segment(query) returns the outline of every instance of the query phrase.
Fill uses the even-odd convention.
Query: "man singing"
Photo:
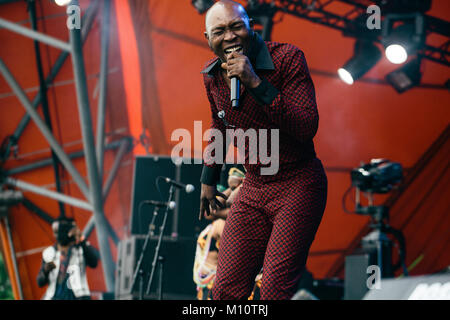
[[[203,70],[204,82],[212,113],[212,128],[220,130],[225,135],[228,128],[255,129],[279,129],[279,170],[271,175],[261,174],[262,162],[248,163],[249,144],[245,144],[245,167],[247,172],[242,186],[227,218],[221,241],[216,279],[213,294],[213,299],[245,299],[251,294],[256,276],[263,268],[261,299],[289,299],[293,296],[305,265],[310,247],[322,218],[327,199],[327,178],[320,160],[316,156],[313,140],[318,128],[318,116],[314,88],[303,52],[293,45],[274,42],[265,42],[254,32],[252,23],[242,5],[232,1],[219,1],[212,6],[205,18],[205,35],[211,49],[217,57],[210,61]],[[222,164],[205,159],[201,180],[200,218],[221,206],[216,196],[227,198],[215,188]],[[230,100],[230,86],[232,77],[237,77],[241,82],[239,108],[232,108]],[[265,141],[266,147],[272,141]]]

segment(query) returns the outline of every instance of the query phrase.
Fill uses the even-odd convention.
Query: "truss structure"
[[[68,42],[50,36],[36,30],[28,28],[0,17],[0,27],[32,39],[35,43],[40,42],[60,49],[61,53],[44,81],[46,86],[50,85],[66,60],[70,55],[72,61],[83,146],[83,150],[70,154],[66,154],[63,148],[55,138],[49,125],[42,119],[37,110],[45,98],[46,92],[39,91],[31,102],[5,63],[0,56],[0,72],[27,112],[18,124],[16,130],[9,138],[3,149],[2,161],[5,161],[17,143],[28,124],[32,119],[50,146],[63,168],[69,173],[83,195],[85,199],[80,199],[61,193],[60,190],[54,191],[14,178],[13,175],[30,170],[35,170],[55,163],[55,158],[50,158],[6,171],[0,168],[0,185],[8,185],[24,191],[32,192],[72,206],[93,212],[91,218],[83,230],[84,236],[88,237],[95,227],[97,236],[105,283],[108,292],[114,292],[115,283],[115,267],[109,243],[109,237],[117,244],[119,240],[104,213],[103,205],[118,171],[121,161],[126,153],[131,150],[132,143],[130,138],[124,138],[105,145],[105,120],[107,87],[110,16],[110,1],[101,1],[97,0],[91,2],[81,18],[81,29],[73,28],[68,30]],[[99,79],[99,96],[98,100],[96,134],[94,140],[94,127],[92,123],[82,48],[84,42],[99,11],[100,3],[102,3],[101,16],[101,57]],[[116,157],[104,185],[102,185],[103,174],[104,151],[117,149]],[[47,222],[52,222],[53,218],[28,200],[24,199],[23,204],[31,211]],[[72,163],[72,159],[84,157],[88,176],[88,184]],[[78,5],[78,1],[73,0],[70,5]],[[28,5],[34,5],[33,0],[28,0]],[[11,258],[15,264],[15,257]],[[39,63],[40,58],[37,54]],[[41,80],[41,89],[43,84]]]
[[[269,40],[275,13],[280,12],[313,22],[342,32],[345,36],[357,38],[365,37],[377,42],[381,42],[381,30],[374,29],[370,31],[366,26],[366,22],[368,17],[367,8],[372,5],[377,5],[381,7],[382,20],[384,17],[385,11],[383,5],[385,1],[379,0],[269,0],[248,0],[246,8],[248,13],[262,29],[265,40]],[[441,45],[425,45],[417,54],[423,58],[448,66],[450,66],[449,58],[450,54],[449,48],[450,26],[449,22],[427,15],[425,15],[426,35],[434,33],[445,37],[446,39]],[[267,22],[268,18],[272,22]]]

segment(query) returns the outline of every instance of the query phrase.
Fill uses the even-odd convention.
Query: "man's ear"
[[[59,232],[58,231],[59,226],[59,222],[58,221],[54,221],[52,224],[52,231],[55,233]]]
[[[249,25],[252,30],[253,30],[254,24],[254,20],[251,18],[249,18]]]
[[[205,30],[204,35],[207,40],[209,40],[209,37],[207,32]]]

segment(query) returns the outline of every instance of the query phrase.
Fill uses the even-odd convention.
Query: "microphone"
[[[188,184],[186,185],[179,182],[173,180],[167,177],[163,177],[163,178],[166,182],[175,186],[178,188],[183,189],[185,189],[186,193],[190,193],[194,191],[195,189],[195,188],[192,184]]]
[[[156,207],[169,207],[169,209],[174,209],[176,206],[176,202],[174,201],[167,202],[163,202],[151,200],[144,200],[146,201],[142,201],[147,204],[151,204],[155,206]]]
[[[231,103],[233,108],[237,108],[239,107],[240,91],[240,80],[236,77],[232,77],[231,80]]]

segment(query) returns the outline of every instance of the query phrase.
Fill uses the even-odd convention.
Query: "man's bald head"
[[[204,34],[212,51],[223,61],[227,61],[227,55],[234,51],[246,55],[249,51],[254,32],[252,28],[252,23],[242,5],[234,1],[228,0],[223,0],[214,4],[208,11],[206,15],[205,22],[206,30]]]
[[[243,6],[235,1],[229,0],[220,0],[213,5],[207,12],[205,18],[205,27],[206,33],[210,34],[209,33],[212,26],[217,20],[219,15],[219,19],[226,11],[231,12],[237,16],[235,17],[241,16],[245,22],[248,28],[250,28],[250,20]]]

